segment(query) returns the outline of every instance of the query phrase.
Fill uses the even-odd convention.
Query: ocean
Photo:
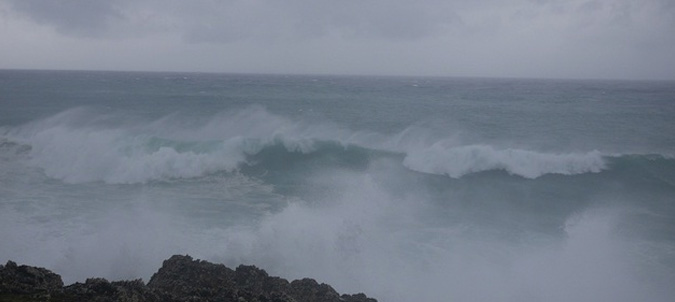
[[[88,277],[148,280],[168,256],[182,254],[231,266],[250,263],[288,279],[311,277],[344,293],[363,292],[382,301],[674,301],[675,292],[675,81],[629,81],[339,76],[0,70],[0,260],[46,267],[62,275],[65,283],[82,282]]]

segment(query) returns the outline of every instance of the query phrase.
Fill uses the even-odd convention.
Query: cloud
[[[6,41],[0,53],[29,62],[35,61],[22,53],[21,49],[49,49],[53,52],[42,54],[44,61],[77,62],[77,57],[69,58],[67,52],[75,51],[83,57],[97,58],[77,65],[93,68],[119,68],[180,70],[258,72],[340,73],[544,77],[592,77],[675,78],[675,5],[673,0],[474,0],[231,0],[49,0],[0,0],[0,7],[10,25],[0,29]],[[40,40],[21,38],[37,35],[44,38]],[[122,62],[141,62],[126,65]]]
[[[245,40],[273,42],[286,41],[310,40],[330,36],[353,39],[398,40],[416,40],[441,33],[444,26],[457,22],[457,15],[450,11],[442,10],[428,2],[420,1],[386,1],[382,0],[360,1],[349,0],[343,1],[319,1],[297,0],[284,1],[262,0],[232,0],[216,2],[205,1],[189,2],[172,2],[172,10],[163,12],[172,19],[176,30],[181,33],[188,43],[228,43]]]
[[[457,14],[441,7],[444,1],[388,1],[382,0],[360,1],[353,0],[337,1],[320,1],[298,0],[283,1],[269,0],[226,0],[220,1],[206,0],[194,1],[158,0],[118,1],[96,0],[69,0],[53,1],[31,0],[8,0],[15,11],[28,17],[40,24],[52,26],[60,33],[66,35],[109,38],[119,36],[126,30],[132,31],[136,34],[169,31],[182,35],[188,42],[228,43],[245,39],[270,40],[281,39],[311,39],[333,34],[349,38],[405,40],[424,38],[441,32],[445,26],[459,22]]]
[[[39,24],[46,24],[54,27],[59,33],[91,37],[103,34],[107,31],[110,25],[116,22],[124,22],[124,16],[122,12],[119,8],[115,6],[116,1],[96,0],[85,1],[81,0],[67,0],[53,1],[31,0],[8,0],[11,6],[15,11],[26,15]]]

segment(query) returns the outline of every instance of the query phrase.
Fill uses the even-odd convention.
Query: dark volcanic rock
[[[320,284],[312,279],[306,278],[301,280],[296,280],[291,282],[291,294],[299,301],[333,302],[340,302],[341,300],[339,294],[330,286],[326,284]]]
[[[163,265],[158,272],[153,275],[148,283],[148,287],[157,291],[163,294],[163,298],[175,301],[205,301],[205,299],[223,301],[237,301],[237,297],[233,280],[234,276],[234,271],[221,264],[214,264],[204,261],[194,260],[188,256],[180,256],[176,255],[164,261]]]
[[[377,300],[376,299],[367,297],[366,295],[362,293],[352,295],[344,294],[341,297],[344,302],[377,302]]]
[[[151,291],[141,280],[109,282],[105,279],[101,278],[91,278],[86,280],[84,284],[78,283],[65,287],[63,295],[57,297],[63,301],[84,302],[89,301],[93,302],[136,301],[162,301],[158,295]]]
[[[45,269],[26,266],[19,266],[10,261],[4,266],[0,266],[0,302],[7,301],[69,301],[78,302],[147,301],[152,302],[159,301],[180,302],[197,301],[252,302],[378,302],[362,294],[340,296],[330,285],[317,283],[314,279],[305,279],[289,282],[282,278],[269,276],[265,271],[254,266],[241,265],[235,271],[223,265],[193,259],[189,256],[176,255],[165,261],[159,271],[152,276],[150,282],[146,285],[140,280],[111,282],[101,278],[91,278],[82,283],[77,283],[64,287],[60,276]]]
[[[236,285],[239,289],[239,293],[242,298],[247,301],[297,301],[289,296],[288,293],[290,286],[287,280],[277,277],[270,277],[265,271],[254,266],[250,266],[240,265],[235,271],[235,275],[234,279]]]
[[[63,283],[60,276],[44,268],[39,268],[23,265],[19,266],[12,261],[8,261],[6,265],[0,267],[0,301],[3,301],[2,297],[25,297],[24,301],[42,301],[49,300],[52,294],[56,294],[62,291]]]
[[[300,302],[305,300],[297,300],[288,295],[289,282],[284,279],[269,276],[265,271],[252,266],[240,266],[234,271],[221,264],[214,264],[204,261],[194,260],[188,256],[180,256],[176,255],[165,261],[157,273],[153,275],[147,286],[164,294],[163,299],[174,301],[227,301],[240,302],[247,301],[251,302],[256,301]]]
[[[306,279],[296,280],[290,283],[291,288],[290,291],[291,295],[299,301],[333,302],[377,302],[377,300],[367,297],[365,294],[361,293],[353,295],[344,295],[340,296],[330,285],[322,283],[320,284],[313,279],[305,278]]]

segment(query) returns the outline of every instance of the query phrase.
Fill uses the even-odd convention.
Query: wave
[[[510,174],[532,179],[547,174],[556,174],[571,175],[587,173],[597,173],[607,168],[604,157],[598,150],[585,153],[569,153],[565,154],[543,153],[528,150],[516,149],[498,149],[489,145],[447,146],[442,141],[427,148],[409,153],[405,158],[403,164],[409,169],[420,172],[442,175],[447,175],[454,178],[458,178],[471,173],[493,170],[504,170]]]
[[[630,162],[652,160],[654,156],[628,155],[610,155],[595,151],[583,153],[548,153],[525,149],[503,148],[491,145],[463,145],[455,140],[443,139],[430,142],[429,137],[422,140],[402,139],[406,132],[388,137],[374,133],[348,131],[330,124],[310,125],[292,121],[270,113],[259,107],[252,107],[241,111],[218,114],[200,122],[186,122],[175,116],[166,117],[160,120],[130,123],[127,116],[122,123],[115,124],[110,116],[105,117],[80,108],[67,111],[50,118],[14,128],[4,129],[0,136],[3,157],[17,152],[29,155],[21,157],[30,165],[42,169],[47,176],[71,183],[95,182],[100,181],[113,184],[130,184],[173,179],[200,177],[215,173],[239,171],[243,168],[255,167],[261,174],[274,169],[283,172],[290,167],[313,168],[331,167],[364,170],[376,159],[393,158],[411,171],[459,178],[472,173],[497,170],[505,171],[511,175],[532,179],[551,174],[572,175],[601,172],[616,167],[631,167]],[[672,158],[656,155],[672,165]]]
[[[121,122],[115,123],[116,114],[104,115],[87,108],[75,108],[48,118],[17,127],[0,129],[0,138],[3,142],[0,151],[4,154],[17,149],[13,146],[25,146],[22,153],[27,153],[27,164],[42,169],[47,176],[69,183],[102,182],[114,184],[129,184],[176,178],[193,178],[219,172],[232,172],[250,161],[254,155],[268,148],[281,146],[286,151],[304,154],[313,153],[320,137],[340,137],[346,134],[331,125],[310,126],[274,115],[259,107],[251,107],[241,111],[221,113],[201,121],[185,120],[178,116],[170,116],[154,121],[137,121],[127,116],[120,116]]]

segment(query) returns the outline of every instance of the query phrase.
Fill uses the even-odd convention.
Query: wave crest
[[[441,175],[447,175],[454,178],[458,178],[471,173],[493,170],[504,170],[510,174],[532,179],[548,174],[555,174],[572,175],[586,173],[597,173],[607,168],[601,152],[597,151],[585,153],[553,154],[517,149],[499,149],[486,145],[448,146],[442,142],[438,142],[427,148],[409,152],[402,163],[409,169],[420,172]]]
[[[501,169],[512,175],[533,179],[548,174],[571,175],[600,172],[614,166],[616,156],[604,156],[598,151],[582,153],[545,153],[525,149],[505,148],[489,145],[462,145],[458,139],[438,139],[433,135],[425,136],[425,129],[407,130],[397,135],[390,136],[369,132],[350,131],[328,123],[311,124],[296,122],[255,106],[238,111],[218,113],[204,120],[184,120],[183,116],[169,116],[158,120],[129,122],[128,116],[122,123],[115,122],[117,114],[103,115],[80,108],[72,109],[49,118],[18,127],[5,129],[2,137],[4,146],[10,143],[25,146],[22,152],[28,155],[28,163],[43,170],[47,176],[71,183],[96,182],[128,184],[176,178],[192,178],[220,172],[231,172],[239,169],[244,164],[278,165],[282,162],[319,158],[323,160],[318,165],[350,165],[361,170],[377,158],[393,156],[407,168],[413,171],[459,178],[472,173]],[[300,157],[288,156],[284,153],[298,153]],[[311,153],[319,156],[304,157]],[[282,167],[293,163],[281,163]]]
[[[101,114],[87,108],[74,108],[45,119],[32,122],[21,126],[5,129],[0,133],[4,150],[7,145],[28,145],[26,164],[42,169],[46,176],[70,183],[101,182],[116,184],[129,184],[176,178],[193,178],[219,172],[231,172],[247,161],[247,157],[273,145],[282,146],[290,152],[309,153],[315,150],[315,137],[333,130],[326,127],[309,127],[269,113],[263,108],[255,106],[241,111],[219,113],[205,120],[184,120],[183,116],[175,115],[152,121],[139,121],[119,113]]]

